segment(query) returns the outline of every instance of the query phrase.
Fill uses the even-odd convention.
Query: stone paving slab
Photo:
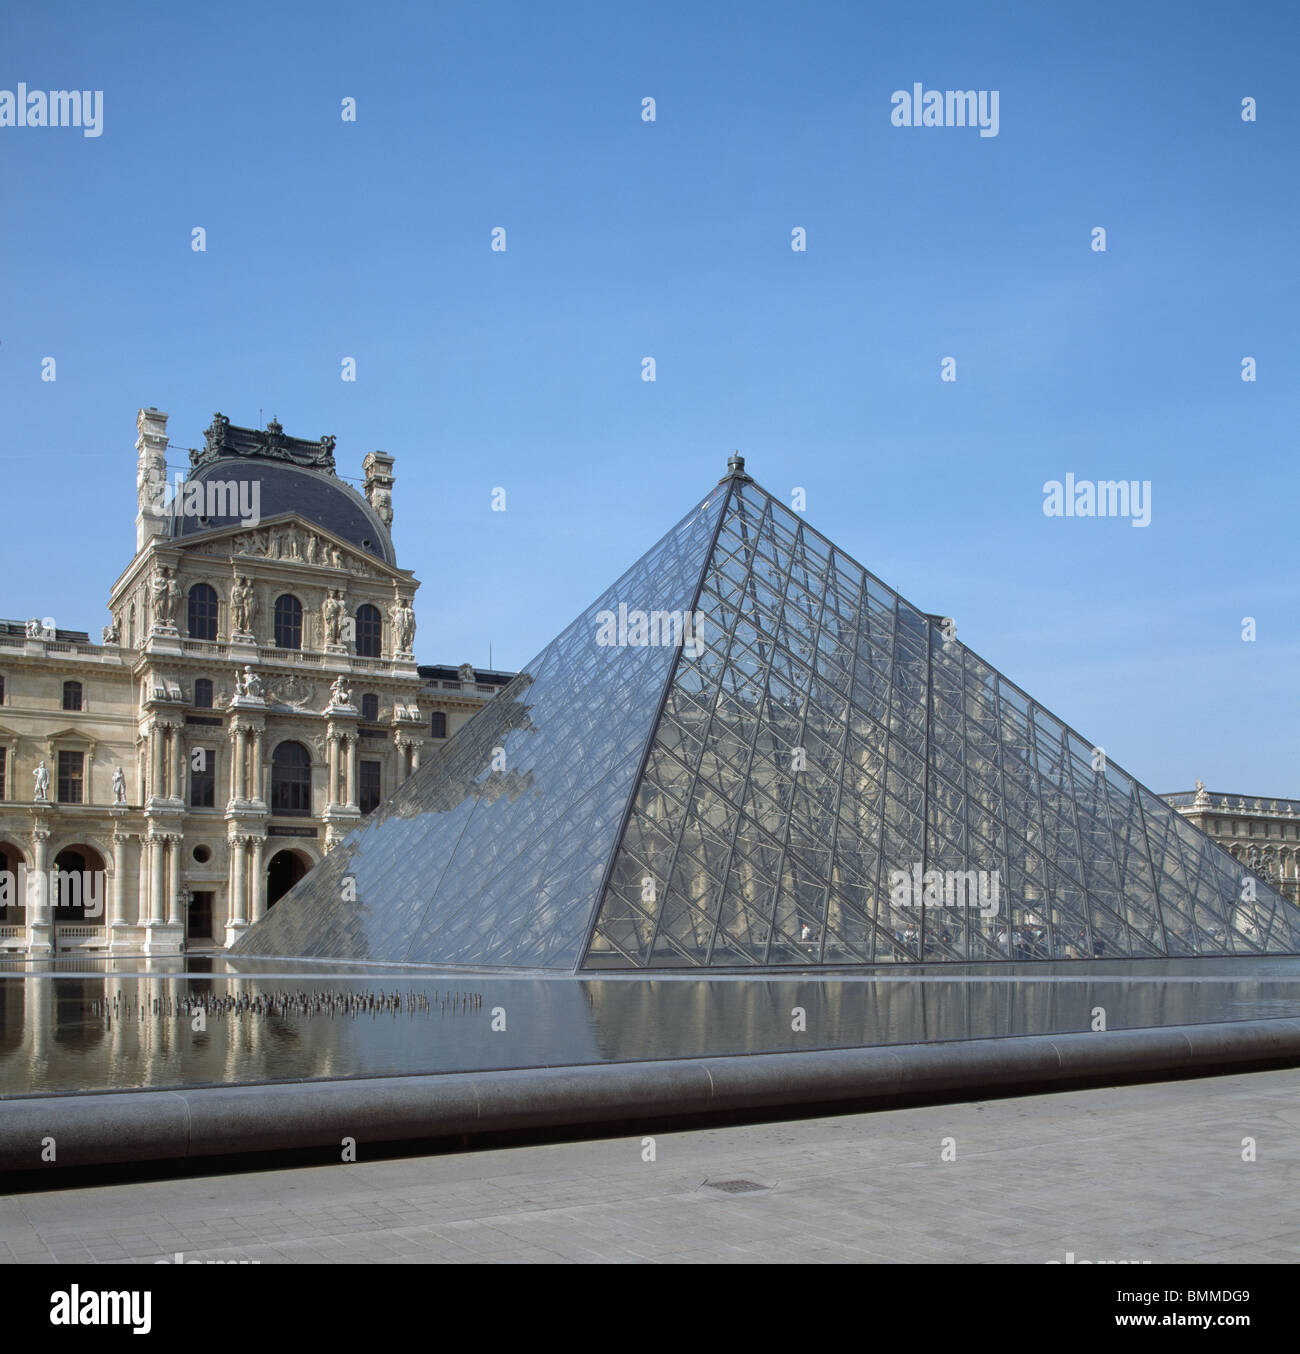
[[[151,1263],[180,1251],[189,1259],[283,1263],[538,1263],[1029,1262],[1065,1259],[1293,1263],[1300,1259],[1300,1234],[1293,1202],[1300,1194],[1300,1068],[1249,1074],[656,1135],[654,1161],[643,1161],[643,1135],[368,1162],[361,1142],[358,1163],[0,1196],[0,1263],[119,1261]],[[755,1180],[763,1190],[727,1195],[707,1182]],[[1243,1161],[1245,1138],[1254,1138],[1255,1161]]]

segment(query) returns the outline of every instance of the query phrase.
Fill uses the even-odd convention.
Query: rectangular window
[[[447,734],[446,712],[434,711],[431,715],[430,733],[432,738],[439,739],[446,738]]]
[[[215,751],[209,748],[200,747],[191,750],[191,792],[190,801],[192,807],[215,807]]]
[[[381,797],[381,764],[377,761],[362,760],[358,766],[359,780],[359,807],[362,814],[368,814],[379,804]]]
[[[7,760],[7,748],[0,748],[0,801],[7,798],[6,784]]]
[[[83,800],[83,780],[84,754],[80,752],[64,751],[58,752],[58,786],[57,790],[58,802],[70,804],[81,804]]]

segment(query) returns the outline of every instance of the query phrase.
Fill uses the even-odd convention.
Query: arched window
[[[194,689],[194,706],[200,708],[213,708],[213,682],[209,679],[200,678],[195,680]]]
[[[308,750],[299,742],[287,741],[278,745],[272,754],[271,797],[271,812],[276,814],[309,815],[311,810],[311,759]]]
[[[289,594],[284,594],[276,599],[274,610],[274,641],[276,647],[289,650],[300,650],[302,643],[302,607],[297,598]]]
[[[441,711],[434,711],[431,715],[431,737],[438,739],[446,738],[447,734],[446,713]]]
[[[367,693],[362,695],[361,706],[361,716],[363,720],[370,722],[378,722],[379,714],[379,703],[377,694]]]
[[[215,590],[207,583],[197,583],[191,587],[188,596],[188,631],[191,639],[212,641],[217,639],[218,598]]]
[[[83,692],[82,683],[75,681],[64,681],[63,686],[63,710],[68,711],[79,711],[83,709]]]
[[[362,604],[355,613],[355,651],[358,656],[373,657],[380,657],[382,652],[382,618],[378,608],[369,604]]]

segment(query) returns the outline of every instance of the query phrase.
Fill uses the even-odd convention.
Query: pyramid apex
[[[733,477],[752,482],[752,477],[745,473],[745,461],[737,449],[729,459],[727,465],[727,475],[723,478]]]

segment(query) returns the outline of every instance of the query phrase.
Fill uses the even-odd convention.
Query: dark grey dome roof
[[[236,456],[212,460],[192,472],[185,483],[236,482],[246,504],[252,503],[255,482],[259,499],[257,506],[261,520],[291,511],[340,537],[383,562],[397,566],[390,534],[368,502],[359,492],[330,473],[259,458]],[[224,506],[236,509],[232,514],[207,516],[171,516],[169,534],[177,539],[223,527],[246,525],[236,502],[214,503],[205,490],[205,506]]]

